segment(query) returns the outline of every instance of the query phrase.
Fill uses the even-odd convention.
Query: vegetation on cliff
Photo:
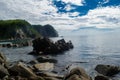
[[[28,37],[26,38],[31,37],[36,37],[41,35],[37,32],[37,31],[32,28],[31,23],[30,25],[27,21],[23,20],[0,20],[0,39],[7,39],[14,38],[12,39],[19,38],[24,38]]]
[[[41,25],[33,25],[33,28],[39,32],[42,36],[47,37],[58,37],[58,34],[57,31],[53,28],[54,27],[48,24],[43,26]]]
[[[58,35],[56,31],[52,26],[48,25],[42,26],[38,26],[36,27],[35,25],[33,26],[28,22],[24,20],[16,19],[18,20],[0,20],[0,39],[18,39],[33,38],[42,36],[53,37],[59,36]]]

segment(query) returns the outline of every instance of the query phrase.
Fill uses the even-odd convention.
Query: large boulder
[[[4,66],[0,65],[0,79],[1,79],[7,75],[9,75],[9,72],[8,71]]]
[[[32,78],[36,78],[37,77],[35,73],[28,67],[26,66],[28,65],[23,64],[25,63],[19,62],[17,63],[9,69],[9,71],[12,76],[17,76],[26,77],[31,79]]]
[[[116,74],[120,72],[120,67],[108,65],[104,65],[100,64],[101,65],[97,65],[95,69],[97,72],[106,76],[111,76]]]
[[[54,69],[54,64],[52,63],[47,62],[43,63],[40,63],[36,64],[33,66],[36,70],[41,71],[50,71]]]
[[[88,75],[85,71],[85,70],[79,67],[72,69],[69,74],[66,75],[64,79],[65,80],[91,80],[90,76],[88,76]]]

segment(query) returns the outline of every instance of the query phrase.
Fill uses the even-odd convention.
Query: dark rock
[[[95,69],[97,72],[106,76],[112,76],[120,72],[120,67],[108,65],[104,65],[100,64],[101,65],[97,65]]]
[[[49,57],[41,56],[36,59],[37,61],[42,63],[47,62],[53,63],[57,63],[57,60]]]
[[[29,62],[29,64],[33,64],[31,65],[36,64],[39,62],[37,60],[33,60]]]
[[[14,46],[13,45],[12,43],[11,43],[5,45],[9,48]]]
[[[69,74],[66,75],[64,79],[65,80],[91,80],[90,76],[88,76],[84,69],[78,67],[73,69],[72,69]]]
[[[36,54],[44,53],[45,54],[54,54],[63,52],[73,48],[73,46],[71,42],[72,41],[67,42],[66,43],[64,39],[62,39],[55,42],[55,43],[48,38],[42,37],[44,38],[38,38],[34,40],[33,41],[33,51],[37,53]]]
[[[7,75],[9,75],[9,72],[8,71],[4,66],[0,65],[0,77],[1,79]]]
[[[95,79],[96,80],[109,80],[109,78],[105,76],[99,75],[100,76],[96,76]]]

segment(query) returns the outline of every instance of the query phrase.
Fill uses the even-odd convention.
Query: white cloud
[[[67,11],[69,11],[76,8],[74,7],[73,7],[69,4],[67,6],[66,4],[65,10]]]
[[[83,2],[82,4],[83,0],[62,0],[63,2],[72,4],[80,6],[83,6]]]
[[[0,3],[0,19],[24,19],[28,21],[33,24],[43,24],[41,25],[49,24],[53,25],[57,30],[69,29],[70,30],[77,29],[81,27],[84,27],[95,26],[99,28],[115,28],[120,27],[120,7],[103,7],[94,9],[89,11],[87,15],[83,16],[77,16],[81,13],[77,12],[70,13],[72,12],[64,13],[57,13],[57,11],[58,9],[53,5],[51,0],[20,0],[22,1],[16,0],[1,0]],[[65,0],[66,2],[66,3],[71,1],[73,0]],[[80,3],[81,0],[79,0],[78,4],[79,3]],[[68,8],[69,11],[72,8]],[[69,17],[71,16],[76,16],[74,17]],[[74,0],[74,1],[78,1],[78,0]],[[76,2],[72,2],[74,3]],[[69,5],[68,7],[70,7]]]
[[[100,8],[99,8],[89,11],[89,13],[85,16],[84,17],[88,18],[89,22],[88,20],[88,25],[95,26],[99,28],[108,28],[106,27],[111,28],[120,27],[119,24],[120,26],[120,7],[102,7]]]

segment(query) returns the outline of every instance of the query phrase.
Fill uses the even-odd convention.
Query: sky
[[[15,19],[22,19],[26,20],[32,24],[39,24],[43,25],[47,24],[51,24],[55,29],[60,30],[76,30],[82,27],[87,27],[106,28],[119,28],[120,26],[120,0],[0,0],[0,20]]]

